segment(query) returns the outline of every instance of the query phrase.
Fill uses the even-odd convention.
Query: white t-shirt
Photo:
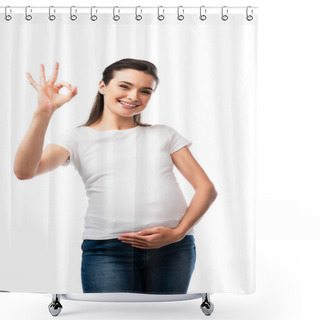
[[[144,127],[140,126],[123,130],[116,130],[98,131],[89,127],[78,127],[70,129],[64,134],[55,139],[51,143],[60,145],[70,152],[70,160],[66,161],[62,166],[73,165],[80,175],[85,185],[86,193],[89,199],[84,226],[83,239],[110,239],[119,237],[123,233],[137,232],[145,229],[160,226],[171,228],[176,227],[184,215],[188,206],[173,172],[173,162],[170,155],[184,146],[193,144],[183,137],[175,130],[168,126],[158,124]],[[194,234],[192,227],[187,234]]]

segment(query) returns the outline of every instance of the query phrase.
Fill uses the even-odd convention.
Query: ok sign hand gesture
[[[26,74],[29,81],[32,86],[37,90],[38,94],[38,110],[42,111],[46,111],[52,115],[54,111],[73,98],[77,93],[77,87],[72,88],[71,84],[64,81],[60,81],[59,83],[55,84],[57,78],[59,66],[59,62],[56,62],[53,73],[50,77],[48,81],[46,81],[45,73],[43,64],[40,65],[40,84],[36,83],[28,71]],[[62,87],[67,87],[71,92],[67,95],[60,94],[59,92]]]

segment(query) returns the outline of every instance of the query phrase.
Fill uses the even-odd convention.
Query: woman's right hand
[[[73,98],[77,93],[77,87],[72,88],[71,84],[64,81],[60,81],[59,83],[55,84],[57,78],[59,66],[59,62],[56,62],[53,73],[47,82],[46,79],[44,70],[44,66],[42,63],[40,66],[40,84],[37,83],[28,72],[26,74],[31,85],[37,90],[38,94],[38,110],[47,112],[52,115],[54,111]],[[59,92],[62,87],[68,88],[71,92],[67,95],[59,94]]]

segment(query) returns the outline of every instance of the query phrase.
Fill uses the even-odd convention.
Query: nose
[[[137,90],[132,89],[132,91],[131,89],[128,93],[128,96],[127,97],[131,100],[135,101],[139,99],[138,98]]]

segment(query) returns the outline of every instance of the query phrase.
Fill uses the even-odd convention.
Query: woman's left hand
[[[118,239],[125,243],[131,244],[134,247],[145,249],[152,249],[159,248],[172,243],[179,241],[183,238],[178,234],[176,229],[173,229],[165,227],[156,227],[154,228],[146,229],[139,232],[135,233],[122,234]]]

